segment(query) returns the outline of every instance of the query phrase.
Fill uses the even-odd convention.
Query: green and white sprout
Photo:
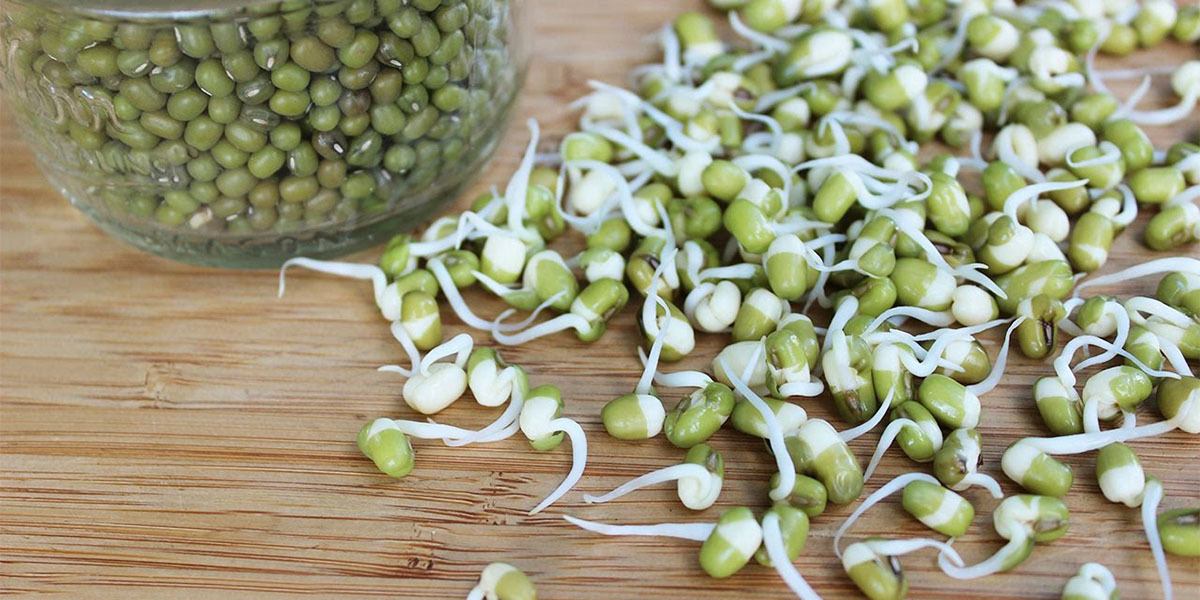
[[[1187,376],[1175,380],[1169,379],[1160,382],[1157,389],[1156,398],[1160,413],[1166,419],[1165,423],[1172,425],[1188,433],[1195,434],[1200,433],[1200,380],[1195,377]]]
[[[751,436],[769,440],[769,431],[766,422],[756,407],[748,401],[743,399],[736,402],[730,417],[732,426],[737,430]],[[769,397],[761,399],[768,406],[785,437],[790,433],[794,432],[806,422],[808,418],[806,411],[798,405],[787,401]]]
[[[1105,140],[1096,145],[1082,144],[1068,151],[1064,158],[1064,162],[1074,175],[1082,179],[1088,179],[1090,187],[1106,191],[1112,189],[1118,185],[1124,177],[1125,173],[1120,147],[1109,141]]]
[[[394,478],[402,478],[412,471],[414,461],[414,453],[409,438],[450,440],[462,434],[463,430],[455,427],[431,423],[383,418],[376,418],[362,427],[359,432],[357,441],[360,451],[374,462],[380,471]]]
[[[790,328],[781,326],[775,331],[766,336],[764,341],[767,360],[767,388],[773,395],[783,398],[796,396],[811,397],[821,394],[824,390],[822,382],[813,378],[805,343],[801,334]]]
[[[995,498],[1003,497],[999,483],[989,475],[978,472],[978,465],[981,452],[981,437],[975,429],[956,429],[946,436],[940,448],[935,451],[933,462],[934,474],[943,485],[954,491],[963,491],[973,486],[983,487]]]
[[[1035,383],[1033,393],[1036,406],[1046,426],[1054,433],[1060,435],[1069,435],[1083,432],[1082,412],[1083,410],[1082,401],[1073,385],[1068,385],[1059,377],[1042,377]]]
[[[918,245],[924,253],[925,260],[914,258],[899,258],[890,278],[896,283],[899,300],[905,304],[936,311],[946,310],[952,306],[954,293],[958,286],[956,278],[960,277],[985,288],[1000,299],[1007,299],[1008,294],[999,283],[978,271],[986,265],[975,263],[965,264],[955,267],[951,266],[919,225],[899,211],[884,209],[879,214],[893,219],[898,229]]]
[[[807,275],[810,257],[815,255],[796,234],[784,234],[772,241],[763,257],[763,264],[771,290],[777,296],[786,302],[797,301],[808,291]]]
[[[1085,384],[1082,394],[1084,431],[1091,433],[1100,431],[1099,420],[1111,421],[1121,414],[1125,420],[1125,426],[1134,426],[1134,414],[1139,405],[1150,396],[1153,383],[1145,372],[1137,368],[1123,365],[1103,370],[1089,378]],[[1169,373],[1163,375],[1175,375]]]
[[[736,319],[742,302],[742,291],[731,281],[723,280],[716,283],[706,282],[699,283],[687,296],[684,306],[684,311],[690,321],[703,331],[713,333],[725,331],[731,327]]]
[[[744,384],[752,389],[766,390],[767,366],[762,341],[746,341],[726,345],[712,361],[712,368],[713,378],[726,385],[733,387],[731,375],[742,373]]]
[[[414,465],[414,453],[407,435],[390,419],[376,419],[364,426],[358,434],[358,448],[366,456],[371,459],[380,471],[394,478],[403,478],[410,473]]]
[[[439,289],[458,318],[465,324],[475,329],[483,331],[514,330],[524,326],[529,323],[503,325],[488,321],[475,315],[461,295],[454,276],[442,257],[432,257],[425,263],[438,283]],[[472,279],[477,278],[480,272],[473,270],[469,272]],[[503,237],[507,239],[515,239],[508,236],[491,236],[488,240]],[[521,247],[522,257],[524,256],[524,246]],[[530,306],[531,311],[536,307]],[[536,318],[536,314],[530,318]]]
[[[519,367],[506,363],[497,351],[486,348],[476,348],[470,354],[467,365],[468,386],[476,400],[481,406],[490,407],[500,406],[507,402],[515,390],[527,387],[524,371]]]
[[[478,271],[472,273],[487,289],[515,307],[532,311],[540,302],[551,302],[550,306],[561,311],[568,310],[578,293],[578,282],[562,257],[555,250],[542,250],[531,255],[524,265],[522,287],[513,288],[494,279],[486,273]]]
[[[784,433],[775,414],[764,400],[749,387],[747,383],[760,360],[763,353],[763,347],[760,342],[740,373],[733,372],[724,360],[718,357],[721,369],[729,379],[733,390],[756,409],[765,425],[767,440],[774,456],[780,477],[778,484],[771,491],[769,496],[776,501],[786,498],[790,493],[795,481],[796,470],[784,439]]]
[[[863,488],[863,473],[856,457],[836,430],[826,421],[819,419],[809,419],[794,431],[787,434],[785,442],[789,455],[788,461],[800,472],[811,474],[825,486],[829,501],[838,504],[846,504],[858,498]],[[772,489],[773,494],[785,486],[781,484],[787,477],[781,470],[780,485]],[[783,462],[776,456],[777,463]]]
[[[443,438],[444,443],[451,447],[456,447],[479,443],[488,443],[508,439],[520,431],[519,419],[524,407],[524,401],[529,392],[527,382],[522,375],[518,385],[514,387],[511,393],[511,399],[505,409],[493,422],[478,430],[470,430],[454,427],[453,434]]]
[[[760,339],[769,333],[775,330],[782,316],[788,312],[790,308],[786,300],[781,299],[769,290],[761,288],[756,288],[747,293],[740,307],[732,327],[732,340],[737,341],[743,341]]]
[[[1066,505],[1056,498],[1033,495],[1018,495],[1005,498],[993,512],[993,522],[996,532],[1008,542],[988,559],[969,567],[960,567],[951,563],[946,554],[939,554],[938,561],[943,572],[955,579],[975,579],[1014,568],[1026,559],[1032,551],[1035,543],[1053,541],[1066,533],[1069,522],[1069,515]]]
[[[1026,208],[1023,217],[1028,227],[1035,235],[1041,234],[1056,244],[1064,241],[1068,238],[1070,231],[1070,225],[1067,213],[1057,204],[1051,200],[1036,200]]]
[[[903,199],[914,200],[924,200],[932,193],[933,183],[929,176],[919,172],[902,172],[876,166],[860,156],[852,154],[842,154],[832,157],[815,159],[796,165],[793,171],[800,172],[809,171],[810,182],[815,181],[816,195],[813,200],[813,210],[822,221],[833,223],[838,221],[856,200],[864,208],[876,210],[891,207]],[[881,194],[872,190],[885,190]]]
[[[960,285],[955,289],[951,299],[951,314],[957,322],[965,326],[972,326],[984,324],[995,319],[998,315],[998,309],[992,296],[980,287],[973,285]]]
[[[962,560],[954,549],[945,543],[930,539],[885,540],[876,538],[871,538],[864,541],[851,544],[840,557],[843,569],[863,594],[871,600],[884,600],[907,597],[908,583],[902,567],[897,557],[906,554],[928,548],[939,549],[939,561],[947,556],[957,565],[963,565]]]
[[[586,435],[578,423],[573,420],[562,416],[563,403],[560,390],[552,386],[543,385],[530,390],[529,395],[522,406],[518,422],[521,430],[536,451],[547,451],[556,448],[562,441],[564,434],[570,438],[572,449],[572,466],[567,475],[557,488],[528,513],[537,514],[552,504],[572,489],[582,476],[587,461],[587,444]]]
[[[712,58],[724,51],[724,46],[717,35],[710,20],[706,16],[693,12],[687,12],[676,18],[672,29],[664,29],[663,34],[664,45],[669,47],[678,44],[683,48],[682,59],[683,65],[699,67]],[[668,73],[669,78],[674,80],[678,78],[675,73]],[[667,63],[674,63],[674,57],[668,57]],[[679,35],[676,39],[673,34]]]
[[[580,340],[589,342],[598,339],[607,328],[607,320],[622,308],[628,300],[629,292],[622,283],[614,279],[604,278],[591,283],[581,291],[572,303],[569,311],[552,319],[513,333],[507,333],[508,328],[502,325],[502,320],[506,315],[500,315],[492,328],[492,335],[497,342],[507,345],[518,345],[565,330],[573,329]]]
[[[1007,83],[1015,79],[1019,74],[1017,70],[1001,66],[989,58],[981,57],[963,63],[958,70],[957,77],[965,86],[970,103],[982,112],[989,113],[998,109],[1002,102]]]
[[[396,372],[408,377],[402,389],[402,396],[406,404],[421,414],[430,415],[440,412],[458,400],[466,391],[468,382],[466,368],[474,343],[470,335],[463,333],[432,349],[414,365],[411,372],[396,366],[381,367],[379,371]],[[454,357],[453,362],[442,362],[442,359]],[[397,333],[397,328],[393,326],[393,332]]]
[[[721,491],[724,475],[724,462],[721,454],[707,444],[702,443],[692,447],[688,452],[683,463],[678,464],[641,475],[605,494],[598,496],[584,495],[584,502],[591,504],[608,502],[642,488],[671,481],[677,482],[677,493],[684,506],[692,510],[705,510],[714,504]]]
[[[777,67],[777,77],[781,85],[789,85],[823,76],[836,74],[845,69],[850,62],[854,41],[850,34],[844,30],[824,27],[815,27],[805,32],[794,42]]]
[[[792,563],[803,549],[808,529],[808,520],[804,512],[782,503],[777,503],[764,514],[761,524],[763,540],[762,548],[756,556],[760,563],[764,562],[761,557],[764,549],[770,565],[774,567],[780,576],[796,596],[802,600],[819,600],[820,596],[811,587]]]
[[[1169,250],[1200,239],[1200,208],[1194,202],[1200,195],[1200,185],[1193,185],[1167,201],[1160,212],[1150,219],[1146,230],[1145,239],[1148,246],[1156,251]],[[1200,161],[1195,161],[1199,166]]]
[[[369,280],[373,283],[374,300],[382,315],[389,322],[398,321],[401,316],[402,298],[395,287],[395,283],[390,284],[384,271],[375,265],[323,261],[301,257],[287,260],[280,269],[278,297],[282,298],[286,290],[285,277],[287,269],[293,266],[298,266],[323,273],[364,280]]]
[[[1158,528],[1163,549],[1168,553],[1178,556],[1191,557],[1200,556],[1200,509],[1193,508],[1167,510],[1158,517]]]
[[[501,284],[512,284],[519,280],[525,267],[528,248],[520,238],[513,234],[505,234],[497,233],[487,237],[481,253],[481,273]]]
[[[1115,579],[1110,571],[1101,564],[1092,562],[1083,564],[1076,574],[1067,581],[1062,591],[1061,600],[1119,600],[1120,596]]]
[[[405,294],[401,310],[401,316],[399,322],[406,334],[419,349],[430,350],[443,341],[442,326],[439,307],[435,297],[431,294],[420,291],[415,291]]]
[[[834,536],[834,550],[840,558],[844,556],[840,547],[841,538],[866,511],[897,491],[903,491],[903,509],[929,528],[950,538],[958,537],[964,534],[972,521],[975,513],[973,506],[958,494],[944,488],[936,478],[924,473],[913,472],[901,475],[888,482],[866,498],[836,530]],[[935,540],[924,540],[934,547],[947,548]]]
[[[1129,119],[1140,125],[1166,125],[1184,119],[1191,113],[1200,97],[1200,61],[1192,60],[1184,63],[1175,70],[1171,78],[1171,87],[1180,98],[1180,102],[1172,107],[1155,111],[1134,111],[1130,113]]]
[[[967,41],[971,49],[978,54],[996,61],[1003,61],[1016,51],[1019,43],[1019,32],[1014,25],[1003,17],[984,14],[971,14],[970,10],[962,9],[962,18],[966,23],[965,33]],[[956,49],[952,54],[958,54]]]
[[[1033,249],[1034,230],[1021,224],[1008,215],[993,213],[984,218],[992,222],[988,228],[986,241],[976,251],[980,260],[988,266],[990,273],[1001,274],[1009,272],[1025,263]],[[1033,212],[1032,208],[1026,213]],[[1011,197],[1016,196],[1015,192]]]
[[[1182,312],[1153,298],[1135,297],[1126,301],[1125,306],[1133,322],[1146,328],[1156,335],[1164,353],[1174,370],[1181,374],[1191,375],[1192,371],[1186,360],[1200,358],[1200,324]]]
[[[582,529],[609,536],[643,536],[668,537],[703,542],[699,555],[699,562],[702,569],[713,578],[726,578],[733,575],[748,563],[762,543],[762,528],[748,507],[736,507],[724,511],[716,523],[667,523],[655,525],[612,525],[588,521],[565,515],[564,519]]]
[[[939,374],[932,374],[924,379],[918,388],[917,399],[942,425],[954,429],[973,429],[978,425],[981,413],[981,404],[977,395],[961,384],[949,377]]]
[[[673,445],[682,448],[690,448],[707,440],[728,420],[735,408],[735,401],[733,393],[726,385],[712,381],[705,375],[693,385],[696,389],[682,398],[676,406],[665,415],[663,426],[664,434]],[[672,382],[671,375],[663,376],[656,374],[655,383],[665,386]],[[704,374],[692,372],[696,375]]]
[[[1130,507],[1140,506],[1145,490],[1146,476],[1139,459],[1130,447],[1120,441],[1101,447],[1096,457],[1096,475],[1102,494],[1111,502],[1124,504]]]
[[[847,336],[844,330],[845,324],[857,311],[858,301],[852,297],[847,297],[841,303],[831,322],[825,338],[822,359],[823,374],[840,415],[854,423],[861,423],[874,414],[877,406],[871,372],[871,352],[865,341],[857,336]]]
[[[467,600],[536,600],[537,595],[535,586],[525,573],[509,564],[496,562],[486,566],[480,574],[480,582],[468,593]]]
[[[1038,144],[1032,132],[1026,126],[1019,124],[1010,124],[1000,130],[993,141],[992,149],[998,160],[1008,165],[1024,179],[1037,182],[1045,181],[1046,177],[1037,167],[1039,162]]]
[[[1006,475],[1026,489],[1037,494],[1058,497],[1065,495],[1074,480],[1070,467],[1052,458],[1057,455],[1077,454],[1097,450],[1112,444],[1161,435],[1197,421],[1194,413],[1200,412],[1200,395],[1193,390],[1191,394],[1184,394],[1178,404],[1174,405],[1174,414],[1160,422],[1139,426],[1124,426],[1118,429],[1083,433],[1049,438],[1024,438],[1011,445],[1002,456],[1001,466]]]
[[[1154,558],[1162,587],[1164,600],[1171,600],[1173,596],[1172,585],[1168,566],[1164,552],[1157,514],[1157,510],[1163,495],[1162,484],[1156,479],[1152,477],[1147,479],[1141,507],[1141,513],[1144,530]]]
[[[942,447],[944,439],[940,426],[932,414],[918,402],[910,400],[898,404],[892,414],[892,420],[881,434],[875,450],[864,473],[864,482],[869,481],[890,445],[898,440],[903,451],[911,459],[920,462],[927,462],[933,460],[935,453]]]
[[[1038,295],[1043,295],[1052,300],[1063,300],[1069,295],[1075,284],[1074,276],[1070,265],[1064,260],[1045,260],[1037,262],[1028,262],[1014,270],[997,278],[996,283],[1008,292],[1006,298],[999,298],[997,302],[1002,314],[1015,314],[1023,301]]]
[[[1057,166],[1067,164],[1067,157],[1078,149],[1097,145],[1097,135],[1087,126],[1081,123],[1067,123],[1056,127],[1044,135],[1039,136],[1037,146],[1039,162],[1046,165]],[[1095,182],[1093,186],[1107,189],[1103,182]]]
[[[662,272],[674,264],[674,248],[669,248],[665,259],[658,264],[642,309],[642,325],[648,339],[652,341],[642,374],[632,393],[621,396],[607,403],[601,411],[601,418],[607,432],[616,439],[635,440],[648,439],[657,436],[662,430],[666,415],[662,402],[654,393],[652,386],[657,367],[669,339],[673,345],[671,351],[682,354],[690,351],[694,343],[690,326],[685,319],[671,312],[671,306],[656,293]],[[673,336],[672,331],[685,329],[687,336]],[[656,315],[656,308],[664,309],[662,321]]]

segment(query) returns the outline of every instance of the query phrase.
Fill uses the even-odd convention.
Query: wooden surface
[[[717,507],[696,515],[680,507],[671,485],[644,491],[606,506],[584,506],[580,494],[602,492],[638,474],[679,461],[681,453],[660,438],[640,443],[617,442],[604,435],[597,416],[604,402],[631,389],[638,375],[632,314],[618,317],[602,342],[587,347],[565,335],[507,352],[510,359],[527,367],[536,383],[551,382],[563,387],[568,413],[588,430],[591,451],[585,479],[563,501],[535,518],[525,512],[556,485],[570,465],[567,448],[539,455],[521,439],[458,450],[416,441],[417,469],[402,482],[383,477],[355,448],[354,437],[362,422],[375,416],[413,417],[399,398],[401,380],[373,368],[402,358],[363,285],[297,271],[284,300],[276,300],[274,273],[203,270],[149,257],[103,235],[46,186],[7,116],[0,127],[0,496],[0,594],[43,593],[65,598],[340,597],[463,598],[488,561],[511,561],[532,575],[543,599],[658,598],[790,597],[773,571],[753,564],[726,582],[708,579],[696,565],[698,545],[685,541],[598,537],[564,523],[562,513],[620,523],[713,520],[723,506],[766,504],[766,482],[774,467],[759,441],[725,430],[712,440],[726,455],[727,483]],[[1113,569],[1125,598],[1156,598],[1160,591],[1137,511],[1107,503],[1098,493],[1091,456],[1066,459],[1076,470],[1070,532],[1010,573],[964,584],[940,575],[928,552],[904,558],[915,598],[1055,598],[1081,562],[1099,560]],[[583,92],[590,77],[622,83],[629,68],[656,56],[649,36],[665,19],[700,2],[574,1],[529,3],[538,52],[519,114],[540,118],[545,132],[561,136],[571,125],[566,103]],[[984,469],[1016,492],[997,467],[1001,451],[1017,436],[1043,434],[1030,394],[1031,382],[1050,368],[1015,356],[1003,383],[984,399]],[[1163,478],[1167,495],[1162,508],[1200,505],[1200,439],[1177,432],[1134,444],[1149,471]],[[850,509],[839,506],[817,520],[798,567],[827,599],[857,596],[833,557],[830,535]],[[1000,547],[989,516],[995,502],[976,488],[966,494],[978,511],[972,531],[955,545],[971,563]],[[911,537],[927,531],[891,503],[871,511],[853,533]],[[478,187],[505,182],[526,138],[516,125]],[[1172,558],[1177,598],[1196,598],[1200,590],[1200,561]],[[1119,240],[1106,271],[1134,263],[1148,255],[1137,244],[1144,218]],[[478,428],[497,414],[465,398],[439,418]],[[1172,64],[1195,51],[1177,47],[1130,59],[1121,64]],[[914,466],[894,449],[867,491]],[[703,366],[721,342],[707,337],[685,366]],[[1110,290],[1122,293],[1152,293],[1153,279]],[[1155,130],[1160,146],[1196,132]],[[864,461],[878,436],[874,433],[852,445]],[[828,399],[805,402],[812,416],[829,416]],[[447,310],[448,335],[462,329]]]

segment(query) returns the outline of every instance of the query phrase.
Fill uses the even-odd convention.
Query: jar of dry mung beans
[[[463,187],[494,149],[525,72],[517,0],[286,0],[282,2],[129,0],[5,0],[0,25],[0,80],[12,110],[45,175],[74,205],[109,232],[153,253],[188,262],[233,267],[270,267],[293,255],[329,256],[364,247],[417,224]]]

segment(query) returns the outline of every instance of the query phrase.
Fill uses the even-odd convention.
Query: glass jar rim
[[[181,7],[179,0],[92,0],[82,5],[76,0],[14,0],[18,3],[59,12],[63,14],[88,15],[96,18],[120,20],[188,20],[209,17],[248,13],[247,9],[256,5],[279,4],[279,0],[192,0],[186,3],[186,7]],[[333,0],[309,0],[309,5],[335,1]]]

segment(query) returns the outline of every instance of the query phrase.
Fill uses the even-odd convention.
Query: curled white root
[[[1151,111],[1130,111],[1127,118],[1140,125],[1152,125],[1157,126],[1168,125],[1187,118],[1195,107],[1200,96],[1200,90],[1189,90],[1187,94],[1181,98],[1180,102],[1172,107]],[[1199,89],[1200,86],[1193,86]]]
[[[991,495],[995,498],[999,499],[1004,497],[1003,492],[998,482],[989,475],[977,471],[973,471],[965,476],[953,489],[960,491],[976,486],[984,488]]]
[[[463,333],[431,349],[420,362],[417,371],[423,375],[430,375],[429,369],[431,365],[440,360],[453,356],[455,357],[454,363],[461,369],[465,368],[470,353],[474,346],[473,340],[469,334]]]
[[[419,351],[401,322],[394,320],[389,328],[394,338],[400,343],[406,354],[413,369],[417,368],[421,362],[421,356]],[[411,377],[413,371],[396,365],[388,365],[379,368],[377,371],[398,373],[405,377]]]
[[[723,359],[719,359],[721,369],[726,373],[736,392],[748,401],[758,410],[766,425],[767,436],[780,476],[778,484],[769,494],[771,500],[780,500],[788,496],[794,486],[796,473],[794,465],[783,438],[783,432],[774,413],[761,397],[748,387],[745,381],[749,375],[744,373],[740,376],[734,373]],[[763,352],[763,345],[759,344],[748,363],[747,370],[758,364]]]
[[[704,388],[714,380],[707,374],[700,371],[679,371],[670,373],[658,371],[654,375],[654,383],[660,386],[674,388]],[[638,350],[640,359],[644,366],[648,360],[643,351],[640,347]]]
[[[656,470],[637,477],[625,483],[605,494],[598,496],[588,494],[583,496],[585,502],[591,504],[608,502],[626,495],[640,489],[657,484],[686,479],[692,479],[702,482],[707,482],[712,478],[712,474],[702,465],[690,463],[682,463]]]
[[[869,481],[882,459],[887,450],[891,445],[902,430],[906,428],[913,428],[920,432],[923,431],[916,422],[906,418],[899,418],[892,421],[884,430],[881,435],[874,452],[864,472],[864,483]]]
[[[1026,532],[1020,531],[1012,538],[1003,547],[990,557],[981,562],[969,567],[962,567],[956,566],[946,559],[946,554],[939,554],[938,560],[939,566],[945,574],[955,579],[964,580],[976,579],[1000,572],[1004,565],[1012,556],[1023,552],[1028,541]]]
[[[934,311],[918,307],[904,306],[898,306],[886,310],[877,316],[865,329],[864,336],[875,331],[885,322],[898,318],[913,318],[929,325],[941,328],[948,327],[954,323],[954,317],[947,311]]]
[[[1018,221],[1018,213],[1020,206],[1027,202],[1034,200],[1041,194],[1056,191],[1071,189],[1084,186],[1088,183],[1087,178],[1068,182],[1049,182],[1032,184],[1019,189],[1008,196],[1003,207],[1003,212],[1015,222]]]
[[[795,567],[789,558],[784,544],[777,514],[770,512],[763,517],[762,525],[763,535],[763,543],[773,567],[796,596],[802,600],[820,600],[820,597],[807,582]]]
[[[463,434],[452,439],[445,439],[446,446],[454,447],[463,446],[475,443],[499,441],[512,436],[519,430],[519,416],[524,403],[524,394],[519,386],[514,386],[509,404],[499,417],[490,424],[477,431],[464,430]]]
[[[1078,298],[1083,289],[1095,286],[1127,281],[1133,279],[1176,271],[1180,271],[1200,276],[1200,259],[1177,256],[1148,261],[1114,273],[1096,277],[1080,282],[1075,288],[1073,296]]]
[[[530,174],[534,165],[534,159],[539,138],[539,128],[536,119],[530,118],[527,122],[527,126],[530,132],[530,139],[520,164],[510,179],[505,191],[504,197],[507,210],[507,225],[510,230],[516,231],[522,229],[525,212],[526,193],[528,188]]]
[[[925,473],[913,472],[898,476],[882,486],[865,499],[838,528],[834,535],[834,544],[835,552],[838,558],[842,558],[842,550],[840,546],[840,541],[843,536],[866,511],[879,502],[915,481],[922,481],[936,485],[940,487],[941,483],[934,477]]]
[[[886,415],[891,406],[894,395],[894,388],[888,392],[888,393],[876,412],[870,419],[859,425],[849,429],[839,432],[839,437],[845,442],[850,442],[873,430],[882,420]]]
[[[564,515],[564,519],[576,526],[592,532],[610,536],[635,536],[668,537],[703,542],[710,536],[715,528],[715,523],[667,523],[652,525],[614,525],[585,520],[568,515]]]
[[[1157,524],[1157,509],[1163,495],[1162,485],[1155,479],[1150,479],[1146,484],[1141,511],[1144,530],[1154,558],[1162,587],[1164,600],[1172,600],[1173,594],[1171,579]]]
[[[371,281],[373,285],[373,295],[375,302],[387,320],[396,322],[400,317],[399,297],[395,302],[389,302],[385,292],[388,286],[386,274],[376,265],[316,260],[303,257],[288,259],[281,267],[279,275],[278,297],[282,298],[285,294],[286,284],[286,272],[289,267],[297,266],[328,274]]]
[[[1123,357],[1151,377],[1176,379],[1180,378],[1180,374],[1175,372],[1154,369],[1146,365],[1138,358],[1117,345],[1097,336],[1087,335],[1081,335],[1070,340],[1053,364],[1056,374],[1066,387],[1073,387],[1076,383],[1077,379],[1074,371],[1101,362],[1106,362],[1108,358],[1103,361],[1099,361],[1094,359],[1111,355]],[[1082,362],[1073,369],[1070,366],[1070,361],[1076,350],[1085,346],[1093,346],[1105,349],[1104,353],[1093,358]]]
[[[426,265],[437,281],[443,295],[459,319],[468,326],[481,331],[495,332],[498,328],[503,327],[498,323],[490,322],[475,315],[461,295],[443,262],[436,257],[427,261]]]
[[[537,514],[552,504],[568,492],[580,479],[586,466],[587,454],[587,444],[586,435],[578,423],[571,419],[559,417],[550,421],[548,425],[551,431],[556,432],[560,431],[566,433],[571,442],[572,450],[572,466],[568,474],[557,488],[540,503],[529,512],[530,515]]]
[[[978,383],[966,386],[967,390],[977,396],[981,396],[993,390],[999,383],[1003,376],[1006,367],[1012,333],[1024,321],[1026,317],[1017,317],[1005,332],[1004,340],[991,369],[988,376]]]
[[[566,313],[514,334],[505,333],[500,326],[503,314],[497,318],[496,326],[492,331],[493,338],[498,342],[505,345],[520,345],[552,334],[571,329],[578,331],[584,331],[591,325],[584,317],[571,313]]]

